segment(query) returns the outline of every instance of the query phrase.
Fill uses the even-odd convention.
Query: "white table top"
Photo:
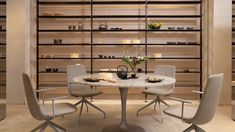
[[[143,74],[138,75],[138,79],[132,79],[122,80],[118,78],[116,74],[112,74],[113,78],[114,81],[115,79],[115,82],[102,81],[96,82],[90,82],[84,81],[84,77],[85,78],[93,76],[99,76],[99,74],[94,74],[92,75],[85,75],[76,77],[73,79],[76,83],[88,85],[93,86],[97,86],[95,87],[101,86],[106,87],[110,87],[129,88],[138,88],[160,86],[170,85],[175,83],[176,81],[175,79],[170,77],[148,74],[147,75]],[[146,77],[147,78],[150,76],[154,76],[159,77],[165,80],[161,81],[163,82],[154,83],[150,83],[146,81]]]

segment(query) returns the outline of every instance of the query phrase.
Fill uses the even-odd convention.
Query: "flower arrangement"
[[[152,22],[147,25],[148,27],[148,29],[160,29],[162,25],[162,22],[161,24],[158,20],[157,22]]]
[[[133,72],[131,73],[136,75],[136,67],[137,65],[142,63],[146,61],[147,61],[148,57],[144,56],[135,57],[125,56],[124,56],[122,60],[123,60],[123,62],[129,65],[132,71]]]

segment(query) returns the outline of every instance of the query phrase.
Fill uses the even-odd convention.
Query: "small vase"
[[[137,72],[136,67],[131,67],[131,76],[132,78],[136,78],[137,76]]]

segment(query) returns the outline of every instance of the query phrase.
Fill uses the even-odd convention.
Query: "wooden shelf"
[[[130,5],[142,4],[146,4],[146,2],[144,1],[101,1],[85,2],[86,1],[82,2],[75,2],[71,1],[69,2],[65,1],[62,1],[58,2],[40,2],[37,4],[44,5],[91,5],[89,4],[98,5],[128,5],[132,4]],[[192,1],[148,1],[147,4],[190,4],[188,5],[197,4],[201,4],[201,1],[194,1],[190,0]]]
[[[87,72],[92,74],[100,72],[97,69],[105,67],[106,63],[111,69],[116,63],[121,61],[123,55],[121,50],[126,48],[129,53],[140,51],[150,59],[144,64],[142,73],[153,73],[152,65],[155,65],[156,62],[162,63],[169,62],[170,64],[174,62],[181,63],[189,64],[184,67],[180,64],[181,68],[195,67],[196,71],[187,71],[183,69],[177,69],[176,74],[185,77],[185,82],[177,82],[176,86],[185,88],[185,87],[193,89],[197,88],[202,90],[202,39],[202,5],[202,0],[182,0],[156,1],[152,0],[148,1],[132,1],[128,0],[102,1],[52,1],[42,1],[38,0],[37,9],[37,66],[37,79],[41,76],[46,77],[47,75],[58,76],[64,76],[66,73],[64,65],[77,62],[88,66]],[[151,30],[147,28],[148,20],[153,21],[157,20],[167,22],[179,21],[183,23],[183,27],[187,27],[184,21],[186,20],[190,20],[190,25],[196,22],[196,26],[191,30],[168,30],[166,26],[159,30]],[[125,13],[114,11],[114,13],[110,12],[101,12],[103,8],[99,9],[100,12],[93,12],[102,5],[107,6],[111,5],[117,7],[127,5],[141,5],[141,10],[144,12],[139,15],[134,15],[138,13]],[[68,20],[68,23],[73,23],[76,21],[86,21],[84,28],[86,30],[76,30],[60,29],[62,25],[58,25],[58,29],[51,29],[41,24],[61,22],[59,20]],[[166,6],[170,5],[179,6],[189,7],[194,13],[190,14],[182,12],[161,13],[164,15],[158,13],[149,12],[154,5]],[[138,25],[139,30],[134,24],[128,23],[130,26],[126,27],[121,30],[111,30],[110,28],[116,24],[115,20],[129,22],[125,20],[140,20],[143,25]],[[47,82],[48,80],[40,80],[41,78],[37,80],[37,87],[67,87],[66,81],[62,82]],[[64,49],[61,48],[65,48],[67,56],[65,57],[58,56],[58,58],[41,58],[41,54],[47,53],[51,50],[53,50],[52,54],[56,54],[54,49],[60,52]],[[46,64],[53,67],[57,64],[63,70],[56,72],[50,72],[42,71]],[[134,36],[141,41],[141,43],[135,44],[127,44],[117,43],[126,38],[131,40],[136,38],[132,37]],[[49,8],[58,6],[62,15],[55,14],[55,11],[49,12],[47,16],[43,11],[44,8]],[[102,21],[108,20],[108,30],[99,30],[97,26],[97,21]],[[156,47],[156,52],[168,53],[176,52],[160,58],[154,57],[155,49],[150,49]],[[76,11],[75,6],[79,6],[81,5],[87,5],[83,7],[87,12],[82,15]],[[79,58],[71,58],[67,52],[71,52],[87,55]],[[99,58],[98,53],[102,54],[115,55],[115,58]],[[60,44],[52,44],[54,38],[62,38],[64,43]],[[76,36],[72,33],[85,33],[78,35],[84,35],[85,40],[77,40]],[[188,83],[186,77],[195,77],[195,81],[190,80]],[[50,36],[46,37],[45,40],[41,40],[46,33],[50,33]],[[66,12],[66,10],[70,8],[74,11],[74,13]],[[106,43],[98,43],[100,39],[105,40]],[[181,55],[179,52],[185,51],[187,55]],[[76,41],[77,43],[70,40],[66,42],[70,37]],[[185,50],[187,48],[193,51],[192,53]],[[170,42],[182,42],[178,44],[170,43]],[[185,41],[192,42],[188,44],[183,42]],[[66,7],[63,15],[63,7]],[[109,47],[115,51],[109,51]],[[115,21],[114,25],[112,25],[112,21]],[[116,36],[120,34],[120,39]],[[109,36],[112,40],[107,40]],[[85,41],[87,43],[78,43]],[[157,50],[160,47],[162,51]],[[175,33],[174,37],[170,36]],[[171,50],[175,48],[175,52]],[[74,36],[69,36],[70,33]],[[167,36],[171,37],[169,40]],[[72,60],[71,62],[66,60]],[[64,39],[63,37],[68,37]],[[105,64],[104,66],[100,65]]]
[[[101,15],[85,16],[86,15],[82,16],[80,15],[64,16],[66,15],[62,16],[45,16],[41,15],[37,17],[42,18],[46,18],[50,19],[48,18],[55,19],[66,19],[64,18],[70,19],[85,18],[144,18],[147,16],[143,15]],[[200,18],[203,16],[199,15],[149,15],[146,17],[151,18]]]

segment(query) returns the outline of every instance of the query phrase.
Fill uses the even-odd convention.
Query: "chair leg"
[[[46,121],[45,124],[41,127],[40,132],[44,132],[44,131],[48,125],[48,123]]]
[[[106,118],[106,113],[102,110],[96,106],[85,99],[84,98],[84,102],[98,110],[104,114],[104,118]]]
[[[163,113],[161,108],[161,104],[160,101],[161,103],[159,96],[158,99],[157,97],[158,105],[160,113],[161,118],[160,122],[163,123]]]
[[[147,94],[145,94],[145,101],[143,102],[149,102],[147,101],[148,97]]]
[[[152,101],[138,110],[137,113],[137,117],[139,114],[139,112],[152,104],[156,102],[156,99]]]
[[[195,132],[204,132],[206,131],[196,125],[194,125]]]
[[[85,103],[87,109],[87,113],[88,111],[88,105],[85,101]]]
[[[192,125],[183,131],[184,132],[189,132],[193,130],[195,130],[195,132],[204,132],[206,131],[194,124],[192,124]]]
[[[154,105],[154,112],[156,110],[157,100]]]
[[[163,100],[159,98],[160,99],[160,103],[161,102],[165,105],[169,107],[171,106]]]
[[[40,129],[45,125],[46,125],[46,122],[45,122],[41,124],[29,132],[35,132]]]
[[[48,125],[56,131],[59,132],[64,131],[62,132],[66,132],[66,129],[58,125],[51,121],[50,122],[49,120]]]
[[[82,103],[83,101],[83,99],[78,102],[74,104],[76,106]]]
[[[80,110],[79,115],[79,119],[78,123],[80,124],[81,114],[82,114],[83,106],[84,102],[82,101]]]

